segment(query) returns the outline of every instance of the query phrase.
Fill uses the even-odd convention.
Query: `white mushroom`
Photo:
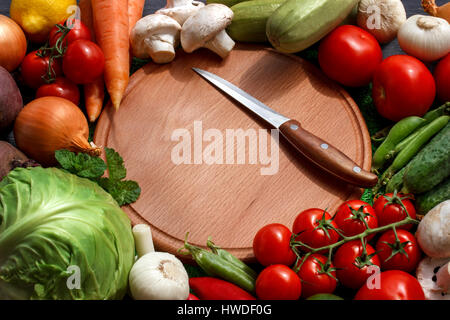
[[[206,5],[202,2],[191,0],[167,0],[166,6],[162,9],[155,12],[158,14],[163,14],[168,16],[174,19],[182,26],[187,19],[201,8]]]
[[[449,290],[450,284],[450,259],[446,258],[440,259],[436,258],[426,257],[420,262],[416,271],[416,275],[418,280],[421,285],[427,300],[450,300],[450,294]]]
[[[446,200],[436,206],[426,214],[419,224],[416,234],[417,239],[419,244],[422,249],[428,256],[438,258],[450,258],[450,200]]]
[[[181,28],[180,24],[175,20],[165,15],[153,14],[140,19],[136,24],[131,33],[131,44],[134,56],[143,59],[151,58],[156,63],[167,63],[172,61],[175,57],[175,48],[178,47]]]
[[[225,5],[219,4],[210,4],[198,10],[196,14],[192,15],[184,24],[181,33],[181,43],[183,48],[187,53],[191,53],[199,48],[204,47],[216,53],[224,59],[234,47],[235,43],[226,32],[226,28],[231,22],[233,18],[233,11]]]

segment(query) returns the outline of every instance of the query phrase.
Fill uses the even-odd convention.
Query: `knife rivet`
[[[299,128],[300,127],[294,124],[291,124],[290,127],[292,130],[298,130]]]
[[[320,145],[321,148],[325,150],[327,150],[329,147],[329,145],[325,143],[324,143]]]
[[[361,172],[361,168],[356,166],[353,168],[353,170],[354,172],[359,173]]]

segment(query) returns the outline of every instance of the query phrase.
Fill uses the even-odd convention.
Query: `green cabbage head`
[[[113,198],[95,183],[55,168],[19,168],[12,171],[0,182],[0,299],[121,299],[127,291],[128,276],[134,260],[134,244],[130,220],[117,204]]]

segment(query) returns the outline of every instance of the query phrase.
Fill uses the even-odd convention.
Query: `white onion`
[[[418,15],[414,15],[407,20],[401,27],[398,33],[398,39],[400,46],[404,52],[426,62],[436,61],[446,55],[450,52],[450,25],[445,19],[430,16]]]

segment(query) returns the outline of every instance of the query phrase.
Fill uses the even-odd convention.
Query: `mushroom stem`
[[[436,275],[437,280],[436,283],[444,292],[449,292],[450,286],[450,261],[440,268]]]
[[[174,34],[160,34],[148,39],[146,39],[145,42],[148,47],[148,53],[154,62],[161,64],[171,62],[175,57],[175,51],[174,47],[178,44],[176,38]]]
[[[216,53],[223,58],[227,57],[228,55],[234,47],[235,43],[229,35],[227,34],[226,30],[222,30],[222,31],[218,33],[215,37],[206,43],[205,43],[204,47]]]
[[[148,253],[155,252],[152,236],[151,230],[149,226],[145,224],[138,224],[133,227],[132,232],[134,237],[137,254],[139,258],[143,256]]]

